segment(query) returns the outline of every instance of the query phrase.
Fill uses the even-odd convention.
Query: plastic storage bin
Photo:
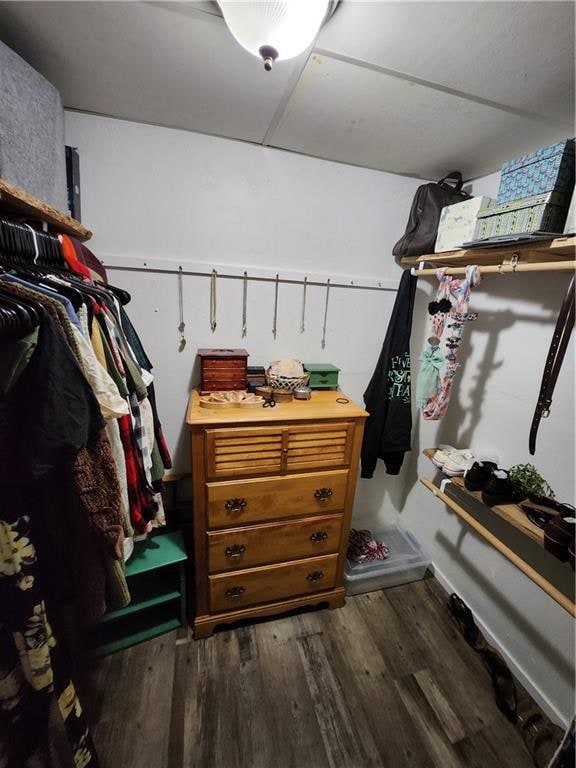
[[[345,588],[348,595],[360,594],[385,588],[392,587],[423,579],[429,563],[413,533],[398,526],[394,526],[375,534],[375,538],[383,541],[390,550],[390,556],[385,560],[378,560],[360,564],[353,563],[347,560],[344,578]]]

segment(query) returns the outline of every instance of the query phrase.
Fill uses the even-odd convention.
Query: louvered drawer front
[[[301,517],[344,510],[348,474],[346,469],[337,471],[265,478],[242,481],[207,483],[206,487],[207,499],[207,528],[222,528],[294,517]]]
[[[331,589],[334,585],[338,554],[330,555],[240,571],[209,576],[210,607],[212,612],[234,610],[243,607]]]
[[[250,429],[237,428],[233,429],[211,430],[206,431],[206,448],[207,474],[209,478],[244,476],[263,474],[278,474],[282,470],[283,462],[282,428],[260,428]]]
[[[354,425],[345,422],[322,425],[290,427],[288,431],[288,446],[286,466],[288,471],[329,466],[348,466],[350,462],[350,454]]]
[[[209,569],[211,573],[238,569],[337,552],[339,548],[342,523],[342,515],[313,517],[286,523],[272,523],[229,530],[208,533],[208,555]]]

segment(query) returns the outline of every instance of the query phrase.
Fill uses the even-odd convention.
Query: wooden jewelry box
[[[363,430],[367,413],[352,401],[340,402],[341,392],[313,392],[311,400],[278,403],[275,407],[245,411],[232,408],[214,412],[199,406],[199,392],[192,391],[186,419],[191,431],[194,520],[194,547],[196,614],[193,633],[197,639],[211,635],[217,625],[253,617],[282,613],[304,605],[324,604],[338,608],[345,603],[343,577]]]
[[[205,392],[235,390],[245,390],[247,386],[247,360],[249,355],[245,349],[205,349],[198,349],[197,353],[201,361],[201,390]]]

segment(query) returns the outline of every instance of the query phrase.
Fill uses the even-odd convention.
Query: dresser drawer
[[[208,564],[210,573],[239,569],[283,561],[334,553],[339,550],[342,525],[342,515],[331,515],[303,519],[291,522],[266,524],[208,533]]]
[[[290,471],[331,466],[348,466],[350,462],[350,456],[354,425],[348,422],[339,422],[327,424],[305,425],[291,426],[288,430],[288,437],[286,457],[286,470]]]
[[[344,510],[348,477],[348,470],[266,478],[241,481],[216,482],[206,484],[207,528],[221,528],[275,520],[284,518],[301,517]]]
[[[338,553],[319,557],[239,571],[235,573],[227,573],[209,576],[210,607],[212,612],[235,610],[242,607],[328,590],[334,587]]]
[[[321,373],[315,372],[310,375],[309,384],[310,388],[337,387],[338,385],[338,372]]]
[[[320,468],[349,466],[354,424],[348,421],[324,424],[247,428],[206,430],[206,474],[211,479],[223,477],[244,477],[261,474],[280,474],[287,472]]]
[[[283,463],[283,429],[279,427],[261,427],[257,428],[237,428],[206,430],[206,475],[211,478],[247,476],[261,474],[275,475],[282,471]]]

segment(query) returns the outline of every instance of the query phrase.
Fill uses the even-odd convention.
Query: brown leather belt
[[[575,296],[574,289],[575,279],[573,275],[560,311],[547,357],[545,365],[537,403],[530,430],[529,443],[529,453],[534,456],[536,445],[536,439],[541,418],[546,418],[549,414],[554,390],[570,338],[574,326],[575,316]]]

